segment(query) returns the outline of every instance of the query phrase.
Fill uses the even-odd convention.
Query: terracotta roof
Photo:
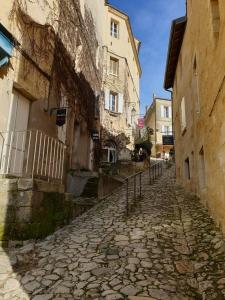
[[[165,75],[164,86],[165,89],[169,89],[169,88],[173,87],[174,80],[177,66],[180,52],[183,40],[186,27],[187,20],[186,16],[176,19],[172,22],[171,29],[169,45],[168,50],[167,62]]]

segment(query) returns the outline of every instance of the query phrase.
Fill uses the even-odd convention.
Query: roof
[[[108,1],[107,0],[106,5],[119,15],[125,18],[129,34],[131,38],[131,42],[134,53],[134,54],[137,64],[139,71],[140,76],[142,73],[142,71],[139,59],[139,52],[141,44],[141,42],[135,37],[134,36],[132,29],[131,23],[130,20],[129,15],[128,15],[122,11],[108,3]],[[135,39],[136,40],[139,42],[138,47],[136,45]]]
[[[164,86],[165,89],[169,89],[169,88],[173,87],[174,80],[180,52],[185,32],[187,20],[186,16],[173,20],[171,27],[170,38],[168,50],[167,62],[165,75]]]

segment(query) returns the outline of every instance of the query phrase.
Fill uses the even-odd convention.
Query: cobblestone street
[[[160,299],[164,300],[207,299],[225,299],[225,247],[224,238],[206,211],[196,198],[186,193],[174,183],[174,169],[168,169],[151,187],[148,183],[148,173],[144,175],[143,192],[143,198],[130,214],[128,218],[125,217],[125,187],[77,219],[70,225],[65,227],[46,239],[33,245],[29,244],[13,253],[2,253],[0,257],[0,299],[26,299],[43,300],[52,299],[56,300],[65,299],[104,299],[108,300],[119,299]]]

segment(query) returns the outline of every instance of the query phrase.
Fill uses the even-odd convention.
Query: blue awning
[[[0,26],[0,67],[1,67],[9,62],[9,59],[12,55],[14,46],[14,42],[12,36],[1,23]]]

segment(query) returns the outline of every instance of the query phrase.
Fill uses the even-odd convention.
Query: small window
[[[131,112],[131,124],[134,129],[136,125],[136,110],[133,108]]]
[[[117,162],[117,152],[116,145],[112,142],[107,142],[104,148],[103,149],[102,154],[102,158],[103,162],[113,163],[111,164],[113,164]]]
[[[110,97],[109,106],[109,110],[113,112],[118,112],[118,94],[113,92],[110,92]]]
[[[189,158],[187,158],[184,163],[184,175],[187,180],[190,180],[191,176],[190,175],[190,165]]]
[[[215,39],[217,39],[219,38],[220,24],[220,16],[219,5],[219,1],[217,0],[211,0],[211,6],[212,18],[212,22],[213,32]]]
[[[202,147],[199,153],[199,184],[201,189],[203,189],[205,187],[206,183],[205,166],[205,165],[204,148]]]
[[[110,57],[110,74],[115,75],[113,76],[118,76],[119,74],[119,60],[112,57]]]
[[[161,118],[170,118],[171,116],[171,107],[167,106],[161,105]]]
[[[119,37],[119,23],[117,21],[113,20],[111,20],[111,36],[118,39]]]
[[[168,106],[164,106],[164,118],[169,118],[169,107]]]
[[[170,135],[170,126],[164,126],[163,124],[162,129],[162,134],[165,135]]]
[[[186,108],[185,103],[185,99],[183,96],[181,103],[181,127],[182,135],[186,130]]]

